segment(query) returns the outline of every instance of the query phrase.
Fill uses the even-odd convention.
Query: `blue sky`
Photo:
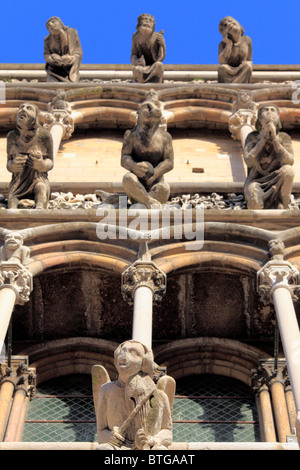
[[[217,56],[218,44],[221,39],[218,26],[221,17],[229,15],[235,17],[244,27],[246,35],[250,36],[253,42],[253,62],[257,64],[300,64],[300,0],[204,0],[154,0],[150,1],[126,0],[99,1],[89,0],[52,0],[44,2],[40,0],[14,0],[10,2],[2,2],[0,35],[1,41],[0,63],[44,63],[43,54],[43,40],[47,33],[45,23],[50,16],[59,16],[65,24],[78,30],[83,50],[83,63],[130,64],[131,36],[135,32],[137,16],[142,13],[150,13],[156,18],[156,31],[164,30],[166,43],[166,64],[214,64],[218,62]]]

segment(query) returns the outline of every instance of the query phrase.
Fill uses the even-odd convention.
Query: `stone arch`
[[[30,367],[36,368],[37,384],[62,376],[76,374],[83,374],[90,375],[92,366],[96,364],[101,364],[106,368],[112,381],[116,379],[116,370],[114,366],[114,351],[118,345],[118,343],[101,339],[88,338],[82,337],[76,337],[70,338],[47,341],[23,350],[22,355],[28,356]]]
[[[252,370],[257,368],[259,359],[267,357],[264,352],[241,342],[224,338],[208,337],[198,338],[200,337],[174,341],[155,348],[155,359],[158,364],[166,366],[168,374],[172,376],[175,380],[189,375],[206,374],[214,374],[227,376],[241,381],[251,387],[251,382]]]

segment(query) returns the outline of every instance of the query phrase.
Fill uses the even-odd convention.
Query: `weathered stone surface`
[[[163,35],[163,31],[155,32],[155,20],[153,16],[148,14],[143,14],[138,17],[137,32],[133,34],[132,41],[131,58],[131,62],[134,66],[133,71],[133,76],[137,82],[142,83],[155,82],[162,83],[164,68],[162,63],[165,57],[166,50],[165,41]]]
[[[39,110],[33,103],[23,103],[20,107],[17,116],[17,128],[9,133],[7,137],[7,168],[12,174],[12,178],[8,192],[8,208],[17,208],[21,201],[31,207],[34,205],[36,209],[46,209],[50,195],[50,186],[48,178],[48,173],[53,167],[53,140],[51,134],[39,124]]]
[[[99,445],[98,450],[112,450],[116,449],[127,450],[133,449],[144,450],[155,450],[166,449],[172,442],[172,430],[171,409],[168,395],[161,389],[166,387],[164,378],[164,384],[162,388],[159,380],[157,385],[153,382],[154,366],[153,352],[140,342],[130,340],[119,345],[114,354],[115,365],[118,372],[118,377],[116,381],[111,382],[105,369],[101,366],[94,366],[92,370],[94,403],[97,420],[98,439]],[[169,378],[173,383],[173,379]]]
[[[219,45],[219,61],[220,65],[218,68],[218,83],[251,83],[252,67],[252,41],[248,36],[244,36],[244,29],[234,18],[227,16],[220,21],[219,30],[223,37],[223,39]]]
[[[149,99],[142,103],[138,112],[138,122],[134,129],[125,132],[122,150],[121,165],[130,172],[123,176],[123,186],[132,203],[139,203],[148,208],[154,207],[158,207],[168,201],[170,193],[169,185],[164,180],[164,174],[172,170],[174,165],[174,154],[171,135],[160,127],[162,116],[162,112],[159,103],[154,99]]]
[[[83,55],[78,33],[75,29],[64,25],[60,18],[56,17],[51,17],[46,24],[50,34],[44,39],[44,56],[46,63],[47,81],[52,82],[79,82],[79,72],[82,56]]]
[[[291,138],[288,134],[280,131],[281,127],[279,111],[276,105],[268,104],[260,107],[256,124],[256,131],[250,133],[246,138],[244,152],[244,159],[248,167],[248,175],[245,182],[244,189],[245,198],[249,209],[284,209],[288,208],[291,201],[291,194],[294,177],[294,170],[292,166],[294,163],[294,155]]]

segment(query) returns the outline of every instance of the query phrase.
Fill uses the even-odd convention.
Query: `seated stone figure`
[[[169,186],[164,180],[164,174],[173,169],[174,163],[174,155],[171,135],[160,127],[162,116],[162,112],[159,102],[150,99],[143,102],[139,108],[138,115],[137,125],[131,130],[126,131],[122,149],[121,166],[130,171],[123,178],[123,188],[130,199],[131,203],[138,203],[142,204],[148,208],[158,207],[167,202],[170,192]]]
[[[155,20],[153,16],[148,14],[143,14],[138,17],[137,32],[133,34],[132,41],[131,58],[131,62],[134,66],[133,75],[136,81],[140,83],[155,82],[162,83],[164,68],[162,63],[165,57],[166,51],[165,41],[163,35],[163,31],[159,32],[160,33],[154,31],[155,25]]]
[[[94,406],[97,420],[98,446],[97,450],[153,450],[166,449],[172,442],[172,423],[169,397],[173,403],[172,395],[175,391],[175,382],[171,377],[165,376],[164,384],[160,389],[159,380],[157,386],[153,380],[154,364],[152,351],[138,341],[130,340],[119,345],[114,354],[114,361],[118,374],[117,380],[111,382],[106,369],[100,365],[93,366],[92,371]],[[167,381],[171,386],[166,386]],[[163,389],[167,390],[167,394]]]
[[[50,195],[50,186],[47,172],[53,168],[53,142],[51,134],[39,124],[39,110],[33,103],[24,103],[20,106],[17,116],[17,128],[9,133],[7,137],[7,168],[13,175],[9,186],[8,195],[8,209],[17,208],[19,203],[23,200],[27,199],[35,201],[35,209],[43,209],[47,208]]]
[[[79,82],[79,71],[82,58],[82,50],[79,38],[78,33],[74,28],[70,28],[64,25],[62,21],[57,17],[52,17],[47,21],[46,26],[50,33],[44,40],[44,56],[46,63],[47,81]]]
[[[244,36],[244,29],[236,20],[228,16],[220,20],[219,30],[223,37],[223,39],[219,45],[219,54],[218,58],[220,64],[218,68],[218,83],[250,83],[252,74],[252,41],[248,36]]]
[[[294,174],[293,166],[294,158],[291,139],[288,134],[279,131],[281,127],[279,111],[276,105],[272,104],[268,104],[260,107],[258,111],[258,116],[256,124],[256,131],[250,133],[246,138],[244,150],[244,159],[248,169],[248,175],[245,182],[244,189],[244,195],[249,209],[287,209],[290,201]]]

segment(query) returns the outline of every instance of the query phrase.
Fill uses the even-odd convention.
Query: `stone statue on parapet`
[[[35,206],[36,209],[43,209],[47,208],[50,195],[50,184],[48,178],[48,173],[53,167],[53,140],[51,134],[39,124],[39,109],[33,104],[29,102],[21,105],[17,114],[17,128],[9,133],[7,137],[7,168],[12,174],[12,179],[9,186],[8,193],[8,209],[17,208],[20,204],[24,207]]]
[[[175,380],[166,375],[159,378],[157,384],[153,380],[155,365],[152,351],[141,343],[130,339],[119,345],[114,353],[114,362],[119,375],[116,381],[111,381],[106,369],[100,365],[93,366],[92,371],[93,394],[97,425],[98,441],[99,445],[97,450],[154,450],[167,449],[172,443],[172,410],[175,391]]]
[[[146,83],[151,82],[162,83],[164,70],[163,61],[166,54],[166,50],[165,41],[163,35],[163,31],[155,32],[155,20],[153,16],[148,14],[143,14],[138,17],[137,28],[136,26],[137,32],[134,33],[132,38],[131,61],[134,67],[133,70],[133,76],[136,81],[140,83]]]
[[[23,239],[22,235],[18,232],[10,232],[4,236],[4,244],[0,248],[0,264],[7,261],[14,262],[20,262],[23,266],[27,266],[29,262],[30,254],[30,248],[26,246],[23,246]]]
[[[64,82],[79,82],[79,72],[83,54],[77,30],[64,25],[60,18],[56,17],[52,17],[47,21],[46,26],[50,34],[44,39],[44,56],[46,63],[47,81]]]
[[[218,57],[219,61],[218,74],[218,83],[250,83],[252,74],[252,42],[249,36],[244,36],[244,29],[234,18],[227,16],[220,21],[219,30],[223,37],[223,39],[219,45]]]
[[[152,95],[142,103],[138,111],[137,125],[131,130],[127,130],[124,136],[122,151],[121,164],[129,172],[123,176],[123,187],[132,204],[139,203],[149,208],[157,208],[168,201],[170,193],[169,185],[164,180],[164,174],[172,170],[174,166],[174,154],[171,135],[161,127],[162,119],[162,109],[156,95],[151,98]]]
[[[290,202],[292,187],[294,176],[294,170],[292,166],[294,163],[294,157],[292,143],[290,136],[284,132],[280,132],[281,127],[279,110],[275,104],[267,104],[259,107],[256,125],[256,131],[251,132],[246,138],[244,150],[244,159],[248,169],[248,175],[245,182],[244,189],[244,194],[247,204],[248,209],[287,209]]]

